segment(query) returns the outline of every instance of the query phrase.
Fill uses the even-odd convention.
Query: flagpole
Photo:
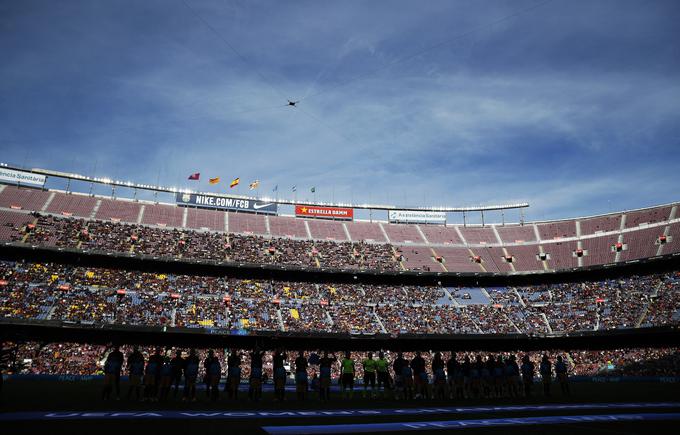
[[[93,193],[94,180],[92,180],[90,185],[89,194],[90,196],[94,196]],[[95,160],[93,172],[92,177],[96,177],[97,160]]]
[[[160,169],[159,167],[157,174],[157,180],[156,185],[154,191],[154,201],[157,205],[158,203],[158,187],[160,180]],[[112,195],[113,197],[113,192]]]

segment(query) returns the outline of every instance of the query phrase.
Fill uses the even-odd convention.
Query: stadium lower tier
[[[51,248],[65,248],[83,251],[190,260],[208,260],[221,263],[282,265],[306,269],[332,269],[474,273],[496,273],[541,272],[620,263],[672,254],[680,252],[680,221],[674,218],[674,211],[661,220],[629,228],[607,228],[592,234],[579,235],[577,230],[558,233],[547,232],[540,236],[546,225],[530,224],[514,227],[520,239],[501,239],[512,228],[496,227],[470,228],[461,227],[421,228],[416,225],[369,223],[353,223],[356,227],[374,226],[378,234],[387,234],[408,227],[408,233],[435,235],[438,230],[454,234],[467,234],[467,238],[420,240],[358,238],[335,240],[315,238],[306,232],[289,237],[270,233],[259,235],[241,228],[246,234],[207,229],[196,229],[139,223],[125,223],[118,220],[99,220],[0,208],[0,242]],[[263,228],[269,228],[268,219],[290,220],[303,228],[315,228],[318,222],[297,221],[293,218],[260,216]],[[352,234],[344,222],[334,222],[341,234]],[[581,228],[578,221],[570,221],[574,228]]]
[[[546,355],[551,363],[553,377],[556,362],[560,356],[569,375],[582,376],[635,376],[680,377],[680,348],[630,348],[610,350],[573,350],[565,351],[484,353],[466,352],[441,352],[445,373],[459,369],[466,374],[476,366],[493,372],[494,368],[504,366],[514,359],[520,366],[524,357],[528,356],[533,365],[534,372],[538,377],[541,360]],[[114,347],[74,343],[48,343],[26,342],[22,343],[7,343],[5,347],[7,373],[46,375],[92,375],[103,374],[107,370],[106,361]],[[248,379],[251,374],[251,353],[239,350],[214,349],[213,352],[220,364],[221,376],[226,377],[229,372],[229,364],[241,368],[240,379]],[[149,363],[149,357],[158,351],[164,361],[168,363],[179,354],[186,360],[190,349],[139,347],[145,362]],[[364,368],[367,359],[377,360],[379,349],[374,352],[351,352],[351,358],[354,363],[356,379],[363,379],[365,373]],[[308,363],[307,372],[310,379],[319,374],[319,360],[327,350],[311,350],[301,353]],[[345,352],[330,352],[332,377],[336,379],[341,375],[341,360],[345,357]],[[262,359],[263,374],[270,380],[274,377],[273,362],[274,352],[264,352]],[[424,368],[430,379],[434,376],[433,361],[436,354],[428,351],[417,352],[423,359]],[[283,353],[283,365],[289,375],[296,371],[295,361],[301,354],[297,352]],[[195,351],[200,362],[198,374],[201,378],[205,374],[206,368],[203,363],[206,359],[209,350],[200,349]],[[400,354],[385,350],[384,355],[391,375],[394,375],[394,363]],[[128,362],[133,346],[121,346],[120,349]],[[416,356],[416,352],[403,352],[403,358],[410,363]],[[123,364],[123,373],[127,373],[132,368],[130,364]],[[460,366],[450,365],[452,355]]]
[[[216,327],[234,330],[364,333],[476,334],[547,333],[590,331],[680,324],[680,273],[674,272],[596,281],[515,287],[474,288],[426,286],[405,286],[293,282],[142,272],[128,270],[42,263],[1,261],[0,266],[0,317],[41,320],[58,320],[92,325],[103,324],[211,328]]]

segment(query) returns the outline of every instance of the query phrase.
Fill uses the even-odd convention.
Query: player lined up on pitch
[[[440,352],[428,355],[429,363],[418,350],[410,360],[400,351],[392,361],[381,350],[376,357],[369,351],[363,360],[356,361],[348,350],[340,358],[330,351],[314,352],[297,351],[295,358],[282,349],[277,349],[270,354],[256,347],[247,354],[235,349],[220,356],[210,349],[201,363],[196,349],[185,352],[177,349],[174,357],[158,348],[146,359],[136,346],[125,359],[117,345],[105,357],[102,399],[120,398],[121,375],[126,371],[128,376],[127,400],[165,401],[172,397],[187,401],[197,401],[197,389],[205,389],[205,398],[214,401],[218,400],[221,388],[229,400],[238,400],[242,383],[247,388],[249,400],[256,402],[262,399],[263,385],[273,383],[274,401],[286,401],[286,385],[295,384],[296,400],[302,401],[313,398],[323,401],[331,400],[332,384],[339,384],[341,397],[348,400],[354,396],[359,364],[363,374],[360,385],[362,397],[402,400],[425,399],[512,398],[532,396],[537,375],[543,387],[543,396],[550,396],[552,383],[556,380],[563,395],[569,395],[568,365],[560,355],[554,364],[547,355],[543,355],[537,368],[526,353],[519,362],[515,355],[477,355],[460,359],[452,351],[447,361]],[[271,358],[271,380],[264,368],[264,360]],[[249,359],[249,367],[243,363]]]

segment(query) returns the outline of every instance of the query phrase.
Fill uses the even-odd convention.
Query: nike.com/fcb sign
[[[190,206],[228,210],[275,214],[278,209],[277,204],[272,202],[267,202],[237,198],[232,198],[217,196],[183,193],[176,193],[176,201],[178,205]]]
[[[296,216],[301,217],[311,217],[346,220],[353,220],[353,208],[327,207],[317,206],[297,205],[296,204],[295,209]]]

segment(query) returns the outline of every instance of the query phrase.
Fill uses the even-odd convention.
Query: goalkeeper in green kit
[[[369,351],[367,358],[362,362],[364,373],[363,384],[364,388],[363,393],[363,397],[366,397],[367,390],[370,386],[370,396],[375,397],[376,376],[377,362],[373,358],[373,354]]]
[[[378,389],[381,393],[382,398],[385,398],[385,390],[391,388],[389,373],[389,362],[385,357],[384,353],[379,351],[379,357],[377,361],[375,361],[376,365],[377,373],[377,383]]]

